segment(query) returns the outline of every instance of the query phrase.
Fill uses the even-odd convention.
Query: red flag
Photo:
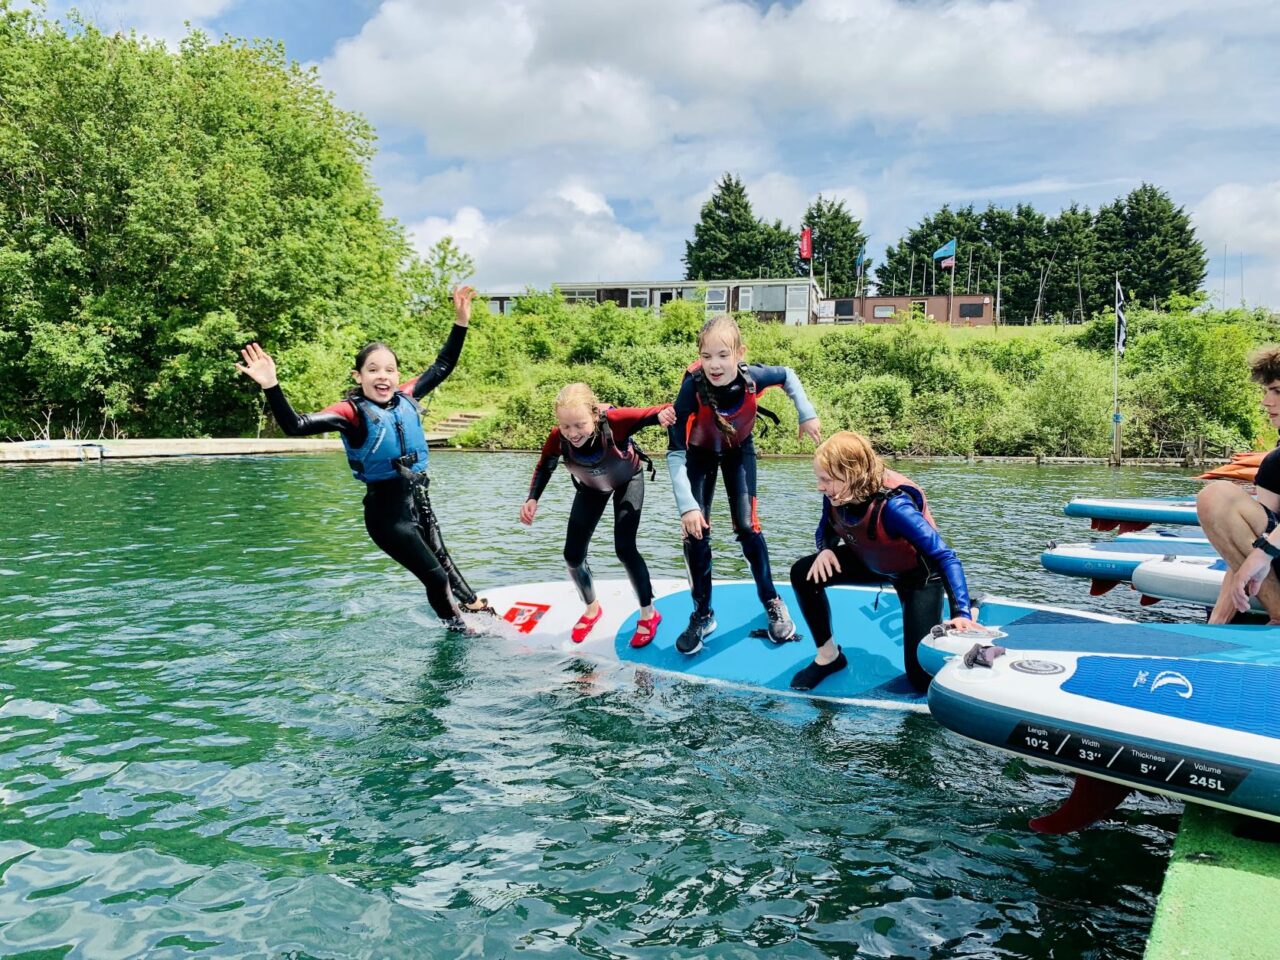
[[[812,229],[807,227],[802,229],[800,240],[800,255],[801,259],[808,260],[812,259]]]

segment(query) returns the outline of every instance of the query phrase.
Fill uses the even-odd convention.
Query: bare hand
[[[820,421],[815,417],[800,424],[798,431],[798,438],[802,438],[807,435],[816,445],[822,441]]]
[[[1230,577],[1230,594],[1231,600],[1237,611],[1243,613],[1251,609],[1250,599],[1258,594],[1262,583],[1270,569],[1270,558],[1260,550],[1256,549],[1247,555],[1239,568]]]
[[[835,553],[830,549],[824,549],[818,554],[806,575],[806,579],[810,580],[816,583],[824,583],[835,573],[841,572],[841,567]]]
[[[241,354],[245,364],[235,364],[237,370],[252,379],[264,390],[278,385],[278,381],[274,361],[255,341],[242,349]]]
[[[455,311],[455,323],[464,327],[469,325],[472,312],[472,302],[477,293],[473,287],[466,285],[459,285],[451,292]]]
[[[531,525],[535,517],[538,507],[538,500],[529,497],[522,506],[520,511],[519,518],[521,523],[527,525]]]
[[[661,410],[658,415],[658,421],[659,425],[665,428],[670,427],[676,422],[676,415],[674,410],[674,406],[669,405]]]
[[[968,617],[960,616],[944,621],[943,625],[946,629],[961,632],[972,630],[979,629],[980,625],[974,620]]]
[[[700,510],[692,510],[682,514],[681,519],[684,535],[698,540],[702,539],[703,531],[709,530],[710,525]]]

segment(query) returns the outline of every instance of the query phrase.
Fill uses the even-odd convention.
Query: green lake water
[[[461,637],[438,628],[418,584],[366,540],[357,488],[339,455],[0,468],[0,956],[32,958],[325,957],[485,958],[1140,957],[1181,807],[1154,797],[1128,801],[1114,820],[1076,837],[1039,837],[1025,823],[1064,796],[1067,779],[973,746],[943,731],[926,715],[838,707],[669,680],[640,684],[632,671],[549,654],[521,654],[503,637]],[[1090,600],[1084,584],[1044,574],[1037,559],[1045,541],[1089,539],[1086,524],[1060,516],[1070,495],[1177,495],[1195,491],[1188,471],[936,463],[897,465],[926,487],[942,531],[962,557],[973,590],[1151,618],[1196,614],[1167,604],[1143,610],[1128,590]],[[451,552],[475,586],[559,578],[570,482],[556,475],[532,530],[516,522],[534,457],[450,452],[432,455],[433,496]],[[818,503],[807,460],[761,462],[761,515],[778,579],[811,544]],[[642,527],[642,546],[655,577],[682,576],[677,518],[660,462]],[[749,577],[723,511],[715,518],[717,577]],[[592,554],[597,578],[619,577],[606,518]]]

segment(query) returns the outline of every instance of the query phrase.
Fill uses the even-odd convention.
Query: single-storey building
[[[945,294],[921,296],[889,296],[869,295],[853,298],[840,298],[824,301],[820,307],[821,323],[896,323],[914,311],[933,321],[958,326],[992,325],[995,321],[993,297],[985,294],[959,294],[949,297]]]

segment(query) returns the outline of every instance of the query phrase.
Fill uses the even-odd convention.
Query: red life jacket
[[[732,425],[734,431],[728,436],[721,432],[716,419],[717,409],[705,402],[703,394],[705,389],[709,390],[699,359],[690,365],[685,373],[694,379],[697,408],[695,414],[686,421],[686,446],[707,449],[718,453],[725,448],[736,448],[742,446],[751,435],[758,414],[762,414],[777,424],[778,418],[772,412],[759,407],[757,402],[758,392],[754,381],[748,372],[746,364],[738,364],[738,370],[745,382],[743,400],[735,411],[718,411],[720,415]]]
[[[884,528],[883,515],[886,501],[893,496],[909,496],[919,507],[927,522],[936,528],[923,491],[917,484],[896,471],[885,469],[882,489],[872,496],[867,509],[855,524],[847,524],[843,519],[840,507],[832,505],[828,518],[834,532],[851,548],[856,552],[860,560],[873,572],[886,576],[900,575],[916,568],[920,562],[919,554],[906,539],[889,536]]]
[[[603,492],[611,492],[626,486],[649,458],[643,454],[633,441],[628,440],[625,448],[619,448],[614,439],[607,415],[601,414],[598,421],[601,449],[600,454],[590,460],[580,459],[580,452],[561,433],[561,453],[567,469],[580,485]]]

